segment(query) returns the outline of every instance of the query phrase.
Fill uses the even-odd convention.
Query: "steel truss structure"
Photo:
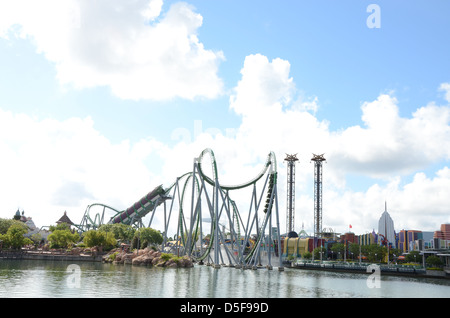
[[[157,187],[128,209],[120,211],[106,205],[97,203],[88,206],[79,227],[81,231],[97,228],[105,223],[105,214],[114,214],[107,223],[120,223],[143,227],[143,217],[150,214],[149,228],[157,218],[163,225],[163,249],[179,255],[187,255],[200,264],[207,264],[217,268],[224,266],[233,266],[239,268],[258,268],[264,265],[269,269],[273,269],[272,260],[278,258],[279,270],[283,270],[281,252],[277,190],[277,166],[275,154],[270,151],[262,171],[250,181],[236,185],[222,185],[219,180],[216,160],[212,149],[204,149],[198,158],[194,158],[193,170],[178,177],[172,185],[165,189],[161,186]],[[239,204],[232,200],[231,193],[246,191],[250,197]],[[169,245],[167,235],[169,227],[176,228],[176,243]],[[204,170],[206,156],[209,157],[212,170],[210,177]],[[94,208],[103,210],[93,215]],[[243,206],[247,209],[244,213],[239,210]],[[162,205],[163,211],[158,210]]]
[[[289,155],[287,154],[285,159],[288,163],[287,170],[287,203],[286,224],[287,228],[286,229],[286,233],[288,234],[294,231],[295,215],[295,164],[297,160],[298,162],[297,154],[293,155]]]
[[[320,238],[322,231],[322,162],[325,161],[324,154],[319,155],[313,154],[311,161],[314,161],[314,238]]]

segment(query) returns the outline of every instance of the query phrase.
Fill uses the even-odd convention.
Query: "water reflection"
[[[0,297],[114,297],[227,298],[259,298],[340,297],[450,297],[450,279],[431,279],[382,276],[380,288],[369,288],[366,283],[368,275],[291,269],[283,271],[262,269],[254,270],[247,270],[224,267],[217,269],[206,266],[196,266],[192,268],[154,268],[96,263],[80,263],[80,281],[79,288],[68,285],[68,278],[71,273],[66,271],[69,263],[61,262],[27,261],[9,261],[0,261]]]

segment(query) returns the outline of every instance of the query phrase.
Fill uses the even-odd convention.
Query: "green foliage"
[[[115,239],[120,241],[123,242],[130,243],[132,240],[136,231],[132,226],[123,224],[121,223],[117,223],[119,224],[105,224],[101,226],[100,225],[99,231],[101,231],[109,233],[109,232],[113,233]]]
[[[86,232],[83,235],[83,239],[84,245],[85,243],[87,247],[102,246],[100,247],[110,248],[114,247],[117,243],[113,233],[111,232],[106,232],[98,230],[91,230]]]
[[[32,244],[32,241],[28,238],[24,237],[24,233],[25,235],[27,233],[27,229],[20,224],[15,224],[14,222],[8,229],[6,233],[7,234],[0,234],[0,239],[2,242],[3,248],[9,248],[19,249],[25,245]]]
[[[379,262],[384,261],[387,254],[387,250],[386,246],[381,246],[377,244],[364,245],[360,246],[359,244],[353,243],[349,243],[346,248],[343,243],[335,243],[331,248],[333,258],[337,258],[344,259],[344,252],[350,257],[348,258],[353,257],[353,259],[357,259],[357,258],[361,253],[361,256],[366,256],[369,262]],[[390,251],[391,255],[393,251]]]
[[[343,257],[343,255],[345,248],[343,243],[336,243],[332,245],[331,250],[337,258],[340,252],[341,257]]]
[[[78,234],[79,233],[73,233],[68,229],[58,229],[54,231],[48,236],[48,240],[51,248],[67,248],[78,242],[80,238]]]
[[[321,255],[320,253],[322,252],[323,253],[322,256],[324,259],[326,251],[325,247],[319,246],[321,247],[316,247],[313,251],[314,259],[320,259]]]
[[[361,249],[361,253],[362,251],[362,246],[358,245],[360,244],[353,243],[349,243],[348,248],[349,252],[353,254],[355,257],[359,256],[360,252],[360,247]]]
[[[161,254],[160,258],[165,261],[166,261],[170,260],[173,256],[173,254],[167,253],[161,253]]]
[[[434,255],[432,255],[426,258],[426,264],[431,267],[434,267],[438,268],[443,265],[443,263],[439,257]]]
[[[120,252],[115,252],[111,254],[108,256],[108,257],[110,261],[114,261],[119,253]]]
[[[26,231],[27,229],[27,227],[23,222],[11,219],[6,219],[0,218],[0,234],[6,234],[9,228],[14,224],[19,225],[25,229]]]
[[[178,256],[171,254],[172,256],[171,255],[172,260],[173,260],[178,264],[183,257],[182,256]]]
[[[50,226],[49,230],[52,232],[56,231],[57,230],[69,230],[70,232],[70,225],[66,223],[60,223],[55,226],[54,225]]]
[[[312,253],[310,252],[306,252],[303,254],[303,258],[306,259],[312,259]]]
[[[133,240],[133,247],[136,247],[141,248],[153,245],[158,245],[162,243],[163,241],[163,237],[160,231],[151,228],[140,228],[135,232]]]
[[[42,235],[38,233],[35,233],[30,236],[32,237],[30,237],[33,242],[33,244],[37,246],[41,241],[42,239]]]
[[[368,245],[364,245],[360,248],[362,249],[362,254],[366,256],[368,261],[371,262],[380,262],[385,259],[386,253],[387,255],[387,250],[386,246],[381,246],[377,244],[372,244]]]
[[[407,262],[411,262],[418,263],[422,262],[422,256],[421,256],[419,251],[410,251],[405,257],[405,261]]]

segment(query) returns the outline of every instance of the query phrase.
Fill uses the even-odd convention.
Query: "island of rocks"
[[[120,248],[118,248],[110,251],[103,256],[103,262],[107,263],[118,264],[127,264],[143,266],[170,267],[168,268],[193,267],[193,261],[189,257],[185,256],[180,257],[173,254],[160,252],[155,250],[151,248],[140,249],[132,252],[127,251]]]

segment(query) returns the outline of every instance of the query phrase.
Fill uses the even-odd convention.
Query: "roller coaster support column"
[[[214,214],[213,212],[214,218],[214,268],[218,269],[219,267],[220,269],[219,258],[220,247],[219,240],[219,211],[218,207],[219,201],[219,187],[218,178],[215,179],[214,194]]]
[[[194,209],[195,203],[194,205],[195,191],[195,183],[196,177],[195,179],[197,168],[198,162],[198,158],[194,158],[194,162],[192,176],[192,189],[191,204],[191,208],[190,221],[191,219],[190,229],[188,234],[186,247],[185,247],[190,257],[192,252],[191,247],[191,239],[196,239],[192,237],[194,224]],[[200,200],[200,194],[199,192],[199,196],[198,200]]]
[[[282,262],[281,240],[281,238],[279,230],[280,228],[279,215],[277,190],[277,186],[275,182],[275,203],[276,213],[277,231],[278,231],[277,236],[278,251],[279,263],[279,271],[283,271],[284,269]]]

